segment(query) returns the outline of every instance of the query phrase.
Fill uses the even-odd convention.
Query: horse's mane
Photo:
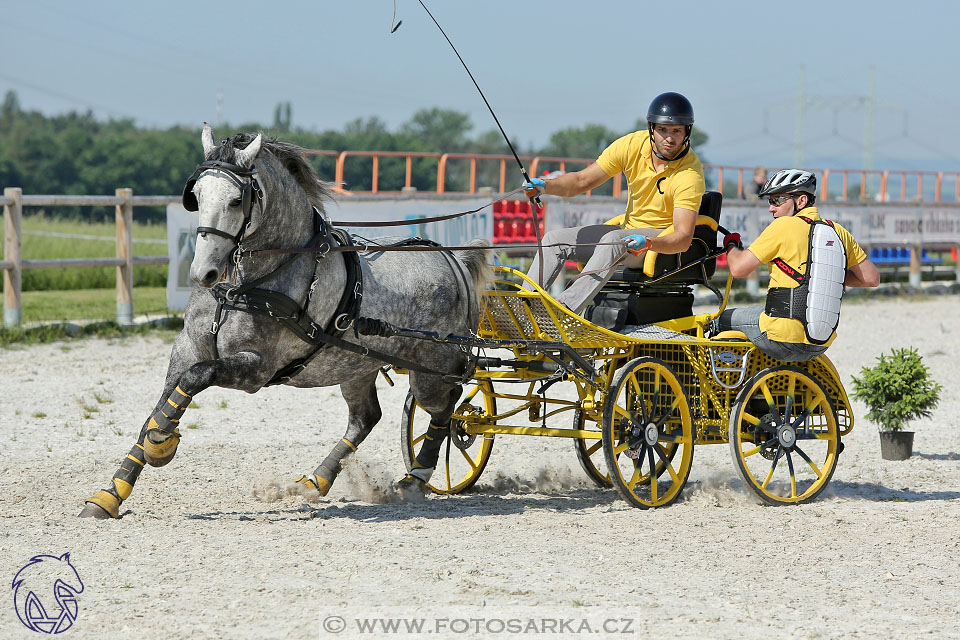
[[[279,141],[275,138],[265,138],[262,142],[261,150],[269,151],[291,174],[305,192],[311,204],[316,207],[322,212],[324,208],[322,202],[331,198],[331,193],[324,183],[319,180],[314,169],[306,160],[304,154],[306,149],[291,143]],[[236,150],[245,148],[255,139],[255,135],[247,133],[238,133],[223,140],[207,160],[216,159],[230,163],[236,163]]]

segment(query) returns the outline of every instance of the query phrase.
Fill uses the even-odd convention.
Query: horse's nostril
[[[203,285],[209,287],[216,283],[219,278],[219,272],[214,269],[210,269],[204,276],[201,281]]]

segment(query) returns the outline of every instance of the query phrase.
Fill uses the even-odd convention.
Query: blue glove
[[[538,178],[533,178],[523,183],[522,187],[526,196],[532,198],[547,194],[546,193],[545,188],[545,180]]]
[[[643,252],[649,249],[652,244],[652,239],[649,237],[642,234],[632,234],[622,238],[626,245],[628,251],[635,255],[639,255]]]

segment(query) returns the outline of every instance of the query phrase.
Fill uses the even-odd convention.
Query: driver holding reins
[[[537,282],[546,289],[560,274],[567,259],[585,263],[582,274],[556,299],[575,313],[581,313],[610,278],[617,264],[640,269],[643,265],[643,252],[649,249],[665,254],[678,254],[689,248],[705,186],[701,162],[689,144],[694,118],[692,104],[679,93],[668,92],[657,96],[650,105],[647,116],[648,129],[627,134],[610,144],[593,163],[582,170],[565,174],[555,179],[534,178],[522,185],[528,198],[545,194],[566,197],[573,197],[597,187],[622,171],[626,177],[629,193],[625,213],[603,224],[568,228],[548,232],[543,239],[543,282]],[[527,275],[531,280],[538,281],[540,268],[539,259],[535,258]]]
[[[880,283],[878,270],[851,234],[840,224],[821,218],[815,205],[817,184],[814,173],[796,169],[778,171],[769,179],[757,195],[767,198],[773,220],[747,249],[743,248],[739,233],[728,234],[724,239],[730,273],[735,277],[745,277],[762,264],[769,264],[770,281],[765,305],[726,310],[716,321],[716,329],[742,331],[752,343],[769,356],[785,362],[807,361],[821,355],[833,341],[839,320],[841,299],[845,287],[875,287]]]

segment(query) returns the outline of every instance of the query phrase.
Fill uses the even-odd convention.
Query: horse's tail
[[[491,268],[487,259],[487,248],[491,243],[485,239],[475,239],[468,242],[465,246],[478,247],[474,249],[458,250],[454,252],[457,259],[466,266],[473,280],[473,291],[478,300],[490,277]]]

